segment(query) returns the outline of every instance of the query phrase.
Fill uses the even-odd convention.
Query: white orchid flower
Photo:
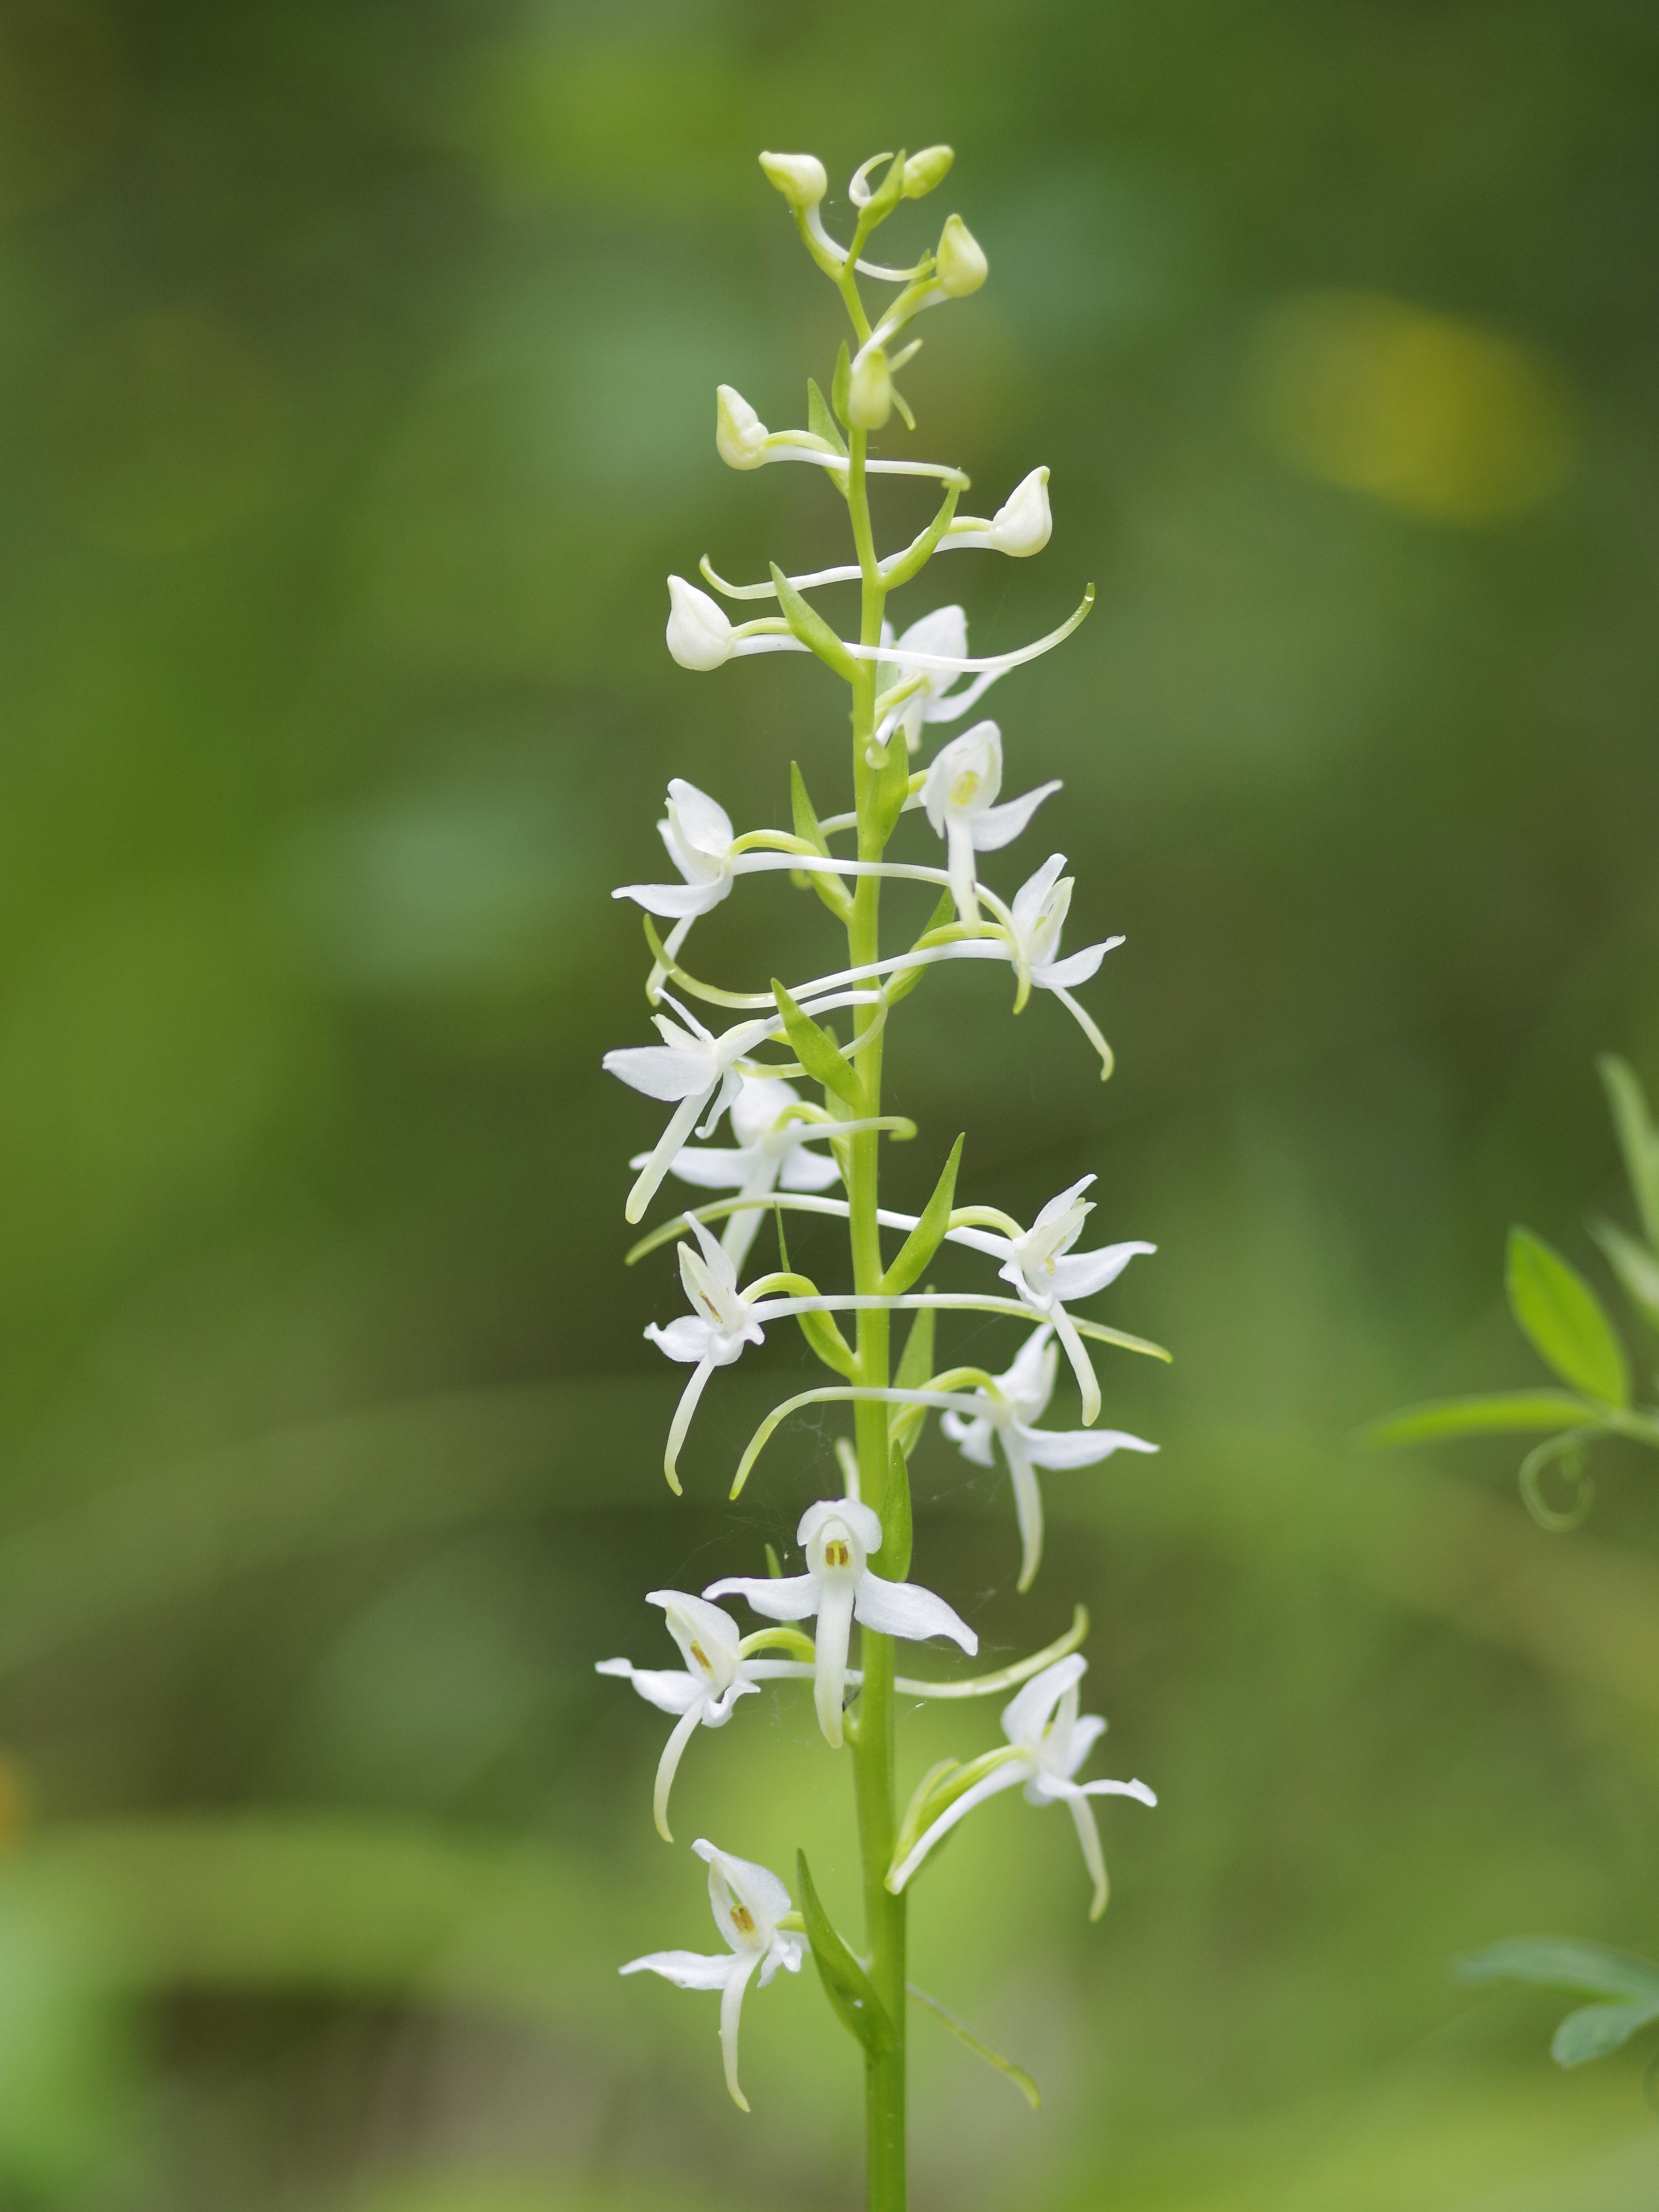
[[[674,1414],[665,1449],[664,1472],[678,1493],[677,1458],[701,1395],[714,1370],[736,1362],[745,1345],[763,1343],[763,1330],[750,1302],[738,1290],[736,1264],[702,1223],[685,1216],[701,1249],[683,1242],[678,1247],[681,1279],[694,1310],[672,1321],[665,1329],[648,1323],[643,1334],[672,1359],[695,1367]]]
[[[736,1148],[708,1146],[683,1149],[673,1157],[668,1172],[696,1188],[736,1190],[744,1200],[759,1200],[778,1188],[793,1192],[820,1192],[836,1184],[841,1173],[834,1158],[809,1148],[838,1133],[835,1124],[801,1118],[799,1097],[792,1085],[781,1079],[746,1076],[729,1109]],[[766,1211],[757,1203],[732,1213],[720,1242],[735,1270],[742,1267]],[[646,1164],[643,1154],[629,1163],[636,1168]]]
[[[1003,775],[1001,733],[996,722],[986,720],[944,745],[930,767],[921,791],[922,805],[935,831],[947,842],[947,870],[960,921],[971,927],[978,923],[975,857],[976,851],[997,849],[1009,843],[1024,830],[1043,800],[1062,787],[1056,779],[999,806],[996,803]]]
[[[703,1133],[708,1133],[740,1090],[742,1079],[737,1063],[767,1036],[775,1024],[765,1018],[740,1024],[716,1037],[665,992],[663,995],[681,1018],[678,1024],[659,1012],[652,1018],[664,1041],[662,1045],[618,1048],[604,1054],[603,1068],[649,1097],[676,1103],[676,1110],[631,1189],[624,1209],[628,1221],[638,1221],[683,1145],[710,1107]]]
[[[1071,1253],[1094,1203],[1080,1196],[1097,1178],[1091,1173],[1044,1205],[1030,1230],[1014,1237],[969,1224],[950,1230],[949,1239],[1002,1260],[1000,1274],[1037,1316],[1052,1323],[1069,1358],[1082,1392],[1084,1424],[1091,1427],[1100,1411],[1099,1387],[1083,1342],[1066,1310],[1066,1304],[1086,1297],[1113,1282],[1135,1255],[1153,1254],[1155,1245],[1132,1240],[1076,1255]]]
[[[950,1409],[941,1414],[941,1429],[970,1462],[987,1468],[994,1466],[994,1444],[1000,1443],[1009,1470],[1023,1549],[1018,1590],[1029,1589],[1040,1563],[1043,1538],[1042,1502],[1036,1469],[1070,1469],[1096,1464],[1121,1449],[1154,1454],[1159,1447],[1126,1432],[1088,1429],[1060,1433],[1035,1427],[1048,1407],[1055,1385],[1058,1356],[1050,1323],[1043,1322],[1030,1334],[1006,1372],[994,1378],[996,1394],[976,1393],[983,1409],[970,1415]]]
[[[659,1710],[678,1717],[659,1764],[653,1791],[653,1814],[659,1832],[669,1842],[668,1805],[672,1782],[686,1746],[698,1727],[720,1728],[729,1720],[740,1697],[756,1692],[763,1680],[809,1677],[813,1669],[805,1662],[746,1656],[737,1623],[724,1610],[693,1595],[668,1589],[647,1593],[647,1602],[664,1607],[666,1626],[686,1661],[685,1670],[647,1670],[622,1657],[597,1663],[599,1674],[629,1680],[640,1695]]]
[[[975,1807],[1004,1790],[1023,1784],[1027,1802],[1037,1805],[1063,1801],[1069,1807],[1094,1887],[1090,1918],[1098,1919],[1107,1903],[1108,1884],[1102,1846],[1091,1798],[1103,1796],[1129,1796],[1151,1808],[1158,1803],[1154,1793],[1139,1780],[1077,1782],[1074,1775],[1108,1724],[1097,1715],[1079,1718],[1079,1684],[1088,1662],[1074,1653],[1040,1673],[1007,1705],[1000,1718],[1009,1749],[987,1756],[985,1771],[927,1827],[902,1860],[886,1876],[886,1887],[896,1895],[939,1841]]]
[[[1076,987],[1092,979],[1107,953],[1126,941],[1119,934],[1061,959],[1059,940],[1074,888],[1074,879],[1062,877],[1065,856],[1054,854],[1016,893],[1010,907],[1010,951],[1018,971],[1035,987],[1051,993],[1066,1007],[1101,1057],[1103,1080],[1111,1073],[1114,1054],[1097,1024],[1072,994]],[[1016,999],[1016,1012],[1023,1006],[1025,993],[1023,982]]]
[[[783,1882],[768,1869],[724,1852],[702,1838],[692,1848],[709,1866],[709,1899],[715,1922],[730,1948],[726,1954],[708,1955],[678,1949],[655,1953],[629,1962],[618,1971],[624,1976],[648,1970],[681,1988],[722,1991],[720,2032],[726,2085],[734,2102],[745,2112],[750,2110],[738,2078],[738,2036],[742,2002],[749,1983],[758,1969],[760,1986],[765,1988],[780,1967],[798,1973],[807,1946],[805,1936],[781,1930],[780,1924],[792,1911],[791,1898]]]
[[[884,659],[876,681],[880,694],[915,683],[917,689],[884,720],[877,733],[877,742],[884,744],[896,728],[903,728],[908,750],[913,754],[919,749],[926,724],[957,720],[1006,671],[993,667],[950,696],[962,673],[955,665],[967,658],[968,642],[966,617],[960,605],[939,607],[921,618],[895,639],[889,626],[884,624],[882,643]]]
[[[737,1593],[765,1618],[793,1622],[816,1615],[815,1705],[822,1732],[831,1746],[841,1746],[850,1630],[854,1620],[875,1632],[920,1642],[938,1635],[950,1636],[970,1656],[977,1652],[977,1636],[942,1599],[916,1584],[886,1582],[869,1571],[866,1559],[881,1549],[884,1532],[874,1510],[853,1499],[815,1503],[803,1516],[796,1537],[806,1554],[807,1572],[799,1577],[772,1578],[727,1577],[707,1586],[705,1598]]]
[[[736,835],[728,814],[712,798],[681,778],[669,781],[665,815],[657,826],[670,858],[684,880],[679,884],[634,884],[615,889],[612,897],[630,899],[653,915],[667,919],[690,918],[707,913],[729,895],[737,868],[732,850]]]

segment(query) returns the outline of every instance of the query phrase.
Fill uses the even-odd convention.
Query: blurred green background
[[[643,943],[612,884],[660,872],[653,823],[670,774],[709,788],[741,823],[787,821],[787,761],[837,804],[844,744],[831,686],[804,660],[690,678],[661,643],[665,573],[842,559],[836,501],[803,470],[735,478],[712,447],[712,386],[799,420],[805,378],[833,361],[836,306],[753,162],[761,145],[811,148],[847,173],[880,145],[949,138],[959,162],[896,251],[957,206],[989,251],[991,282],[930,322],[889,449],[960,459],[992,505],[1046,462],[1057,514],[1042,561],[935,569],[900,613],[960,592],[981,652],[1049,627],[1092,577],[1099,604],[1062,653],[995,697],[1015,786],[1063,775],[1045,818],[1079,877],[1071,942],[1127,933],[1089,997],[1120,1054],[1103,1093],[1050,1004],[1009,1026],[1005,982],[936,977],[902,1012],[889,1094],[922,1139],[892,1154],[895,1190],[924,1189],[958,1127],[974,1196],[1024,1212],[1097,1169],[1098,1224],[1159,1245],[1099,1307],[1173,1346],[1171,1370],[1109,1364],[1106,1419],[1159,1438],[1158,1458],[1048,1479],[1048,1562],[1017,1602],[1007,1496],[934,1437],[918,1456],[919,1573],[1010,1654],[1093,1617],[1109,1771],[1146,1777],[1161,1808],[1107,1820],[1115,1899],[1097,1929],[1068,1824],[1007,1801],[969,1826],[917,1888],[917,1976],[1042,2081],[1037,2116],[924,2018],[915,2023],[918,2205],[1048,2212],[1635,2212],[1659,2197],[1641,2045],[1587,2072],[1558,2073],[1548,1996],[1459,1990],[1455,1954],[1502,1935],[1659,1942],[1659,1516],[1650,1468],[1603,1454],[1589,1526],[1567,1540],[1534,1528],[1499,1443],[1368,1460],[1355,1426],[1437,1391],[1518,1384],[1536,1372],[1502,1309],[1502,1237],[1515,1217],[1600,1274],[1582,1223],[1602,1204],[1624,1215],[1596,1048],[1659,1082],[1659,29],[1629,0],[976,0],[853,16],[753,1],[0,4],[0,2203],[24,2212],[630,2212],[857,2201],[860,2113],[855,2056],[808,1977],[750,1997],[744,2120],[721,2092],[710,2001],[615,1978],[639,1950],[704,1946],[697,1833],[785,1869],[806,1841],[831,1908],[853,1919],[847,1777],[780,1696],[691,1748],[671,1851],[650,1827],[660,1717],[591,1672],[670,1658],[642,1592],[758,1571],[826,1475],[834,1425],[803,1425],[724,1510],[725,1474],[750,1423],[807,1356],[782,1334],[715,1383],[670,1500],[659,1443],[680,1379],[640,1340],[679,1308],[666,1255],[629,1273],[624,1162],[657,1111],[599,1074],[605,1048],[644,1040]],[[762,915],[795,971],[823,965],[831,926],[777,879],[702,926],[699,966],[746,975],[739,929]],[[995,1738],[992,1711],[920,1719],[906,1784],[944,1749]],[[1047,850],[1039,827],[993,879],[1010,888]],[[1006,1324],[945,1340],[996,1365]]]

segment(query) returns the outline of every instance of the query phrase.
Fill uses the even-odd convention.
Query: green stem
[[[863,1684],[850,1739],[854,1762],[864,1894],[866,1944],[872,1981],[894,2027],[893,2048],[880,2057],[866,2057],[867,2201],[871,2212],[904,2212],[906,2199],[906,1901],[885,1888],[896,1827],[894,1736],[894,1647],[891,1638],[860,1630]],[[868,1128],[850,1140],[848,1184],[851,1251],[855,1291],[877,1291],[883,1269],[878,1218],[880,1131]],[[860,642],[878,643],[885,596],[874,553],[868,505],[865,433],[853,432],[850,443],[849,508],[863,579]],[[884,840],[870,818],[873,778],[865,756],[874,733],[875,665],[861,662],[852,684],[852,732],[860,859],[878,859]],[[854,1410],[861,1499],[879,1516],[883,1512],[890,1466],[887,1407],[863,1401]],[[848,931],[849,965],[858,966],[879,959],[879,877],[858,878]],[[889,1317],[885,1312],[863,1311],[858,1316],[856,1353],[860,1383],[883,1389],[890,1382]],[[877,1037],[858,1060],[871,1117],[880,1114],[883,1039]],[[864,1034],[878,1009],[860,1006],[854,1012],[855,1036]]]

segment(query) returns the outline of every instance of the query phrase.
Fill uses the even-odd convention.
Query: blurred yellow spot
[[[1572,459],[1572,425],[1564,379],[1540,354],[1492,331],[1381,295],[1346,291],[1304,295],[1271,309],[1254,333],[1246,363],[1246,401],[1259,432],[1282,459],[1322,481],[1366,494],[1410,513],[1447,524],[1478,524],[1496,520],[1536,503],[1561,484]]]
[[[273,485],[283,414],[283,393],[268,366],[231,331],[195,315],[155,312],[116,324],[68,364],[58,390],[51,423],[51,449],[58,485],[75,519],[92,539],[120,550],[149,553],[176,550],[208,541],[264,504]]]
[[[112,143],[120,92],[118,56],[111,27],[103,16],[70,0],[33,0],[31,5],[10,0],[0,8],[0,216],[10,216],[48,200],[84,175]]]

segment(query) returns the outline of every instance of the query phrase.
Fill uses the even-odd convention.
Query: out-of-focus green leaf
[[[1552,2054],[1564,2068],[1583,2063],[1618,2049],[1639,2030],[1659,2018],[1659,1998],[1649,2003],[1626,2002],[1596,2004],[1577,2010],[1560,2023],[1551,2042]]]
[[[1604,1054],[1598,1059],[1597,1066],[1605,1087],[1635,1203],[1649,1243],[1659,1251],[1659,1133],[1655,1128],[1642,1085],[1630,1065],[1618,1055]]]
[[[1523,1228],[1511,1230],[1507,1249],[1506,1287],[1515,1319],[1544,1358],[1566,1381],[1600,1400],[1624,1407],[1630,1402],[1630,1376],[1625,1350],[1594,1291],[1573,1267],[1551,1247]]]
[[[1558,1430],[1565,1425],[1594,1425],[1599,1418],[1589,1402],[1559,1391],[1540,1390],[1485,1395],[1425,1402],[1383,1418],[1361,1431],[1360,1443],[1379,1448],[1465,1435]]]
[[[1458,1979],[1469,1984],[1515,1981],[1592,1996],[1659,2004],[1659,1966],[1584,1940],[1552,1938],[1506,1939],[1456,1960],[1454,1970]]]
[[[1609,1222],[1592,1222],[1589,1229],[1638,1313],[1654,1328],[1659,1331],[1659,1261],[1647,1248]]]

